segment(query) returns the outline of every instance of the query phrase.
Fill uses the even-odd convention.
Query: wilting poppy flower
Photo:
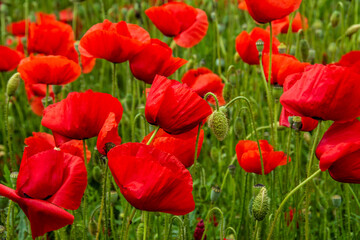
[[[260,23],[267,23],[279,19],[283,18],[298,9],[301,3],[301,0],[288,0],[284,1],[274,0],[245,0],[248,10],[250,14],[254,20]]]
[[[273,34],[277,35],[281,33],[287,33],[289,28],[290,21],[289,16],[285,16],[287,17],[277,20],[273,21],[272,25],[273,29]],[[308,27],[308,22],[307,18],[303,17],[304,19],[304,24],[302,21],[302,17],[300,13],[298,12],[295,16],[292,22],[292,26],[290,31],[296,33],[301,29],[303,29],[303,24],[305,28],[305,31]],[[271,27],[267,27],[268,32],[270,28]]]
[[[268,53],[270,48],[270,36],[269,32],[261,28],[255,27],[249,34],[245,31],[241,32],[236,38],[235,45],[236,45],[236,49],[243,61],[251,65],[255,65],[259,64],[259,54],[256,46],[256,42],[261,39],[264,43],[263,53]],[[280,44],[276,37],[273,37],[273,42],[272,49],[274,54],[278,53],[278,48],[277,48]]]
[[[71,139],[76,139],[80,140],[94,137],[98,135],[106,120],[110,112],[114,112],[116,117],[115,118],[117,123],[121,120],[123,109],[121,104],[118,99],[111,96],[110,94],[95,92],[89,90],[83,93],[75,92],[70,93],[67,98],[57,103],[48,106],[44,111],[42,122],[42,125],[52,130],[57,145],[58,145]]]
[[[16,190],[0,185],[0,195],[4,196],[18,203],[30,221],[33,239],[48,232],[53,231],[73,223],[74,217],[61,208],[74,210],[79,207],[87,184],[87,174],[85,166],[81,158],[58,150],[48,150],[39,152],[26,146],[18,175]]]
[[[4,46],[0,46],[0,72],[7,71],[11,71],[15,69],[19,63],[21,59],[21,58],[20,54],[16,51],[11,49],[11,48]]]
[[[187,86],[174,80],[170,80],[165,77],[157,75],[154,80],[147,99],[145,109],[145,115],[148,122],[154,125],[158,125],[165,131],[171,134],[180,134],[193,129],[209,116],[213,112],[205,100]]]
[[[310,117],[319,120],[348,121],[352,120],[360,115],[360,87],[358,83],[360,75],[354,72],[350,68],[333,65],[323,65],[317,64],[306,67],[304,72],[291,75],[286,79],[284,86],[284,91],[287,84],[293,87],[288,88],[282,95],[280,99],[281,104],[292,114],[299,116]]]
[[[7,25],[6,30],[10,33],[16,36],[22,37],[25,36],[25,32],[26,24],[30,25],[29,24],[30,22],[25,20],[21,20],[21,21],[10,23],[12,24]]]
[[[310,63],[303,63],[297,60],[294,56],[285,54],[273,54],[272,57],[272,71],[271,84],[277,84],[281,86],[283,85],[287,76],[296,73],[303,72],[306,66],[310,65]],[[263,67],[266,78],[267,80],[268,78],[269,64],[269,54],[264,54],[262,58]]]
[[[299,130],[304,131],[310,131],[314,130],[317,126],[318,125],[318,121],[308,117],[301,117],[301,126]],[[279,125],[281,126],[290,127],[289,118],[291,116],[295,116],[291,114],[283,107],[281,113],[279,121]]]
[[[119,187],[121,192],[127,201],[133,206],[138,209],[148,211],[163,212],[178,215],[184,215],[189,213],[194,210],[195,205],[192,193],[193,188],[193,184],[191,176],[189,172],[179,160],[174,156],[150,146],[140,143],[126,143],[111,149],[108,154],[108,164],[116,183]]]
[[[42,132],[33,132],[33,136],[26,138],[24,142],[27,147],[27,153],[31,155],[33,155],[40,152],[50,150],[55,148],[56,147],[54,137],[50,134]],[[71,140],[71,141],[64,143],[63,144],[59,146],[59,148],[62,152],[71,154],[72,155],[77,156],[83,159],[84,159],[84,157],[83,144],[81,140]],[[87,149],[87,145],[86,147],[86,154],[87,162],[89,162],[91,158],[91,152]]]
[[[122,21],[118,23],[113,23],[105,19],[103,23],[96,24],[87,31],[80,41],[79,48],[80,53],[86,57],[91,57],[105,59],[110,62],[117,63],[125,62],[141,51],[143,44],[150,41],[150,36],[144,29],[134,24],[127,24],[126,22]]]
[[[246,172],[250,172],[258,174],[262,174],[262,169],[260,156],[258,146],[256,141],[246,140],[240,140],[236,146],[236,151],[237,157],[239,164]],[[260,146],[263,159],[264,171],[265,174],[268,174],[278,166],[287,165],[287,157],[284,152],[278,151],[274,151],[272,146],[265,140],[260,140]],[[288,161],[291,161],[290,157]]]
[[[320,169],[324,171],[328,170],[333,179],[340,182],[351,183],[360,183],[360,121],[356,119],[352,120],[352,121],[343,123],[337,122],[333,123],[331,127],[326,131],[316,150],[316,155],[319,160],[320,158]]]
[[[210,70],[204,67],[196,69],[191,69],[185,73],[181,80],[182,83],[186,84],[202,97],[206,96],[206,93],[211,92],[215,94],[219,102],[219,105],[224,105],[225,101],[222,93],[223,93],[224,84],[222,82],[221,78]],[[215,104],[215,99],[211,96],[207,99],[213,104]]]
[[[73,61],[66,58],[62,56],[41,56],[31,56],[22,60],[19,65],[18,71],[21,75],[21,78],[28,84],[37,84],[58,85],[62,85],[67,84],[76,80],[80,76],[81,72],[80,66]]]
[[[140,52],[130,59],[130,67],[131,71],[136,78],[150,84],[153,82],[155,75],[161,75],[167,77],[173,74],[176,70],[187,62],[185,59],[180,58],[172,56],[172,49],[165,43],[157,39],[151,39],[151,42],[144,47]]]
[[[25,84],[25,88],[27,96],[27,98],[32,110],[36,115],[41,116],[42,116],[44,108],[44,106],[42,102],[42,100],[46,95],[46,85],[44,84]],[[54,93],[51,86],[49,86],[49,95],[54,101]]]
[[[348,53],[344,55],[343,55],[338,63],[336,63],[337,65],[347,67],[351,67],[353,71],[355,71],[360,74],[360,51],[352,51]]]
[[[116,122],[116,117],[114,113],[110,112],[107,118],[104,123],[104,124],[99,133],[97,140],[97,148],[100,153],[104,155],[106,155],[106,143],[112,143],[116,145],[120,145],[121,143],[121,138],[118,133],[118,122]]]
[[[145,13],[159,30],[166,36],[173,37],[176,44],[182,47],[186,48],[190,48],[194,46],[200,42],[206,34],[208,27],[208,21],[206,13],[203,10],[194,8],[184,3],[180,2],[171,2],[158,7],[152,7],[146,10]]]
[[[41,24],[31,23],[29,28],[28,47],[29,53],[42,53],[48,55],[59,55],[66,56],[67,53],[74,44],[74,35],[71,26],[67,24],[57,21],[53,20],[51,21],[42,21]]]
[[[169,153],[173,155],[187,168],[193,165],[194,162],[195,146],[198,131],[197,127],[192,130],[178,135],[172,135],[167,133],[161,129],[158,131],[150,145],[165,152]],[[204,131],[202,129],[200,133],[198,145],[198,152],[197,156],[201,155],[200,154],[204,136]],[[154,131],[149,134],[143,139],[142,143],[146,144],[151,137]]]

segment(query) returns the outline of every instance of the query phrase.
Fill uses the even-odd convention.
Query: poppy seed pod
[[[254,218],[258,221],[261,221],[265,218],[269,211],[270,207],[270,200],[268,196],[267,191],[265,187],[261,187],[259,192],[255,198],[254,197],[252,208],[252,214]]]
[[[341,206],[342,200],[341,196],[339,195],[335,195],[331,197],[332,203],[335,208],[337,208]]]
[[[229,130],[229,125],[228,120],[226,116],[223,111],[219,110],[215,110],[210,116],[208,120],[208,125],[216,137],[219,141],[223,141],[227,135],[227,134]]]
[[[256,47],[258,51],[260,57],[262,54],[262,52],[264,48],[264,41],[260,39],[256,41]]]
[[[20,72],[19,74],[18,72],[13,75],[12,76],[9,80],[7,84],[7,94],[9,97],[14,96],[15,93],[20,83],[20,78],[21,80]]]
[[[212,189],[210,197],[212,203],[216,202],[220,196],[221,192],[221,191],[220,187],[216,185],[217,186],[213,186]]]

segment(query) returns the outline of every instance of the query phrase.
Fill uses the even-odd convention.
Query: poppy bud
[[[255,198],[254,199],[252,207],[252,214],[257,221],[262,221],[265,217],[269,211],[270,200],[267,194],[267,191],[265,187],[261,187],[259,192]]]
[[[351,36],[357,32],[360,28],[360,24],[355,24],[351,26],[346,30],[345,35],[346,36],[350,38]]]
[[[13,185],[16,186],[16,184],[19,172],[13,172],[10,174],[10,178]]]
[[[341,207],[340,206],[342,202],[342,199],[340,195],[335,195],[331,197],[333,205],[335,208]]]
[[[88,224],[88,229],[91,235],[96,236],[97,230],[97,225],[95,221],[94,220],[90,220]]]
[[[309,56],[309,53],[310,47],[308,43],[305,39],[301,39],[300,42],[300,48],[302,60],[304,62],[306,62]]]
[[[258,39],[260,40],[257,40],[256,45],[256,47],[258,51],[259,56],[261,56],[264,48],[264,41],[262,39]]]
[[[232,91],[233,87],[231,83],[227,82],[226,82],[223,89],[223,96],[225,101],[228,102],[232,99]]]
[[[227,134],[229,129],[229,125],[228,120],[226,116],[223,111],[217,110],[215,110],[210,116],[208,120],[208,125],[218,140],[220,141],[224,140]]]
[[[228,166],[229,173],[230,173],[232,177],[235,177],[235,174],[236,166],[232,164]]]
[[[44,107],[45,106],[47,105],[47,106],[51,104],[52,104],[52,100],[53,100],[50,96],[46,97],[45,95],[44,99],[43,97],[41,101]]]
[[[236,52],[234,55],[234,62],[238,63],[240,60],[241,59],[239,54]]]
[[[215,12],[211,12],[210,17],[210,19],[214,22],[216,19],[216,13]]]
[[[102,176],[102,172],[99,166],[95,166],[92,170],[92,174],[93,178],[96,182],[101,183]]]
[[[212,203],[216,202],[220,196],[221,192],[221,191],[220,187],[216,185],[217,186],[213,186],[212,189],[210,198]]]
[[[283,43],[281,43],[278,47],[279,53],[281,54],[285,54],[286,52],[286,45]]]
[[[331,26],[334,28],[338,26],[340,19],[341,14],[340,13],[339,11],[334,11],[331,16],[330,19]]]
[[[331,54],[335,54],[337,50],[337,47],[335,42],[333,42],[329,44],[328,48],[328,52]]]
[[[323,24],[321,20],[317,19],[316,19],[313,24],[312,27],[314,30],[322,29],[323,28]]]
[[[310,49],[309,52],[309,54],[308,61],[312,64],[316,63],[315,62],[316,51],[314,49]]]
[[[4,197],[5,196],[0,196],[0,210],[4,210],[8,205],[8,200],[9,202],[8,198]]]
[[[2,4],[1,3],[0,8],[1,13],[6,14],[8,13],[8,8],[6,4]]]
[[[115,191],[111,191],[110,194],[110,201],[113,205],[114,204],[117,202],[119,194],[118,196],[118,193]]]
[[[140,223],[137,228],[136,233],[136,239],[138,240],[142,240],[143,238],[144,228],[144,224],[142,223]]]
[[[18,72],[13,75],[12,76],[9,80],[7,84],[7,94],[9,97],[14,96],[14,95],[16,91],[19,86],[21,77],[19,72],[18,74]]]
[[[198,223],[195,229],[194,234],[194,236],[193,234],[195,240],[201,240],[204,232],[205,230],[205,226],[203,220],[201,219]],[[206,234],[203,239],[206,240]]]

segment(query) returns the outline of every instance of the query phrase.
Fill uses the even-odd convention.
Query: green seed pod
[[[19,72],[18,74],[18,72],[11,76],[12,77],[8,80],[7,87],[7,95],[10,97],[15,95],[15,93],[19,86],[21,77]]]
[[[339,11],[334,11],[331,16],[330,19],[331,26],[334,28],[338,26],[340,19],[341,14],[340,13]]]
[[[212,203],[216,202],[220,196],[221,192],[221,191],[220,187],[216,185],[217,186],[213,186],[212,189],[210,197]]]
[[[355,24],[351,26],[346,30],[345,35],[346,36],[350,38],[353,34],[357,33],[357,32],[360,28],[360,24]]]
[[[310,47],[308,43],[305,39],[301,39],[300,42],[300,50],[303,63],[304,62],[306,62],[309,56],[309,53]]]
[[[3,196],[0,196],[0,210],[4,210],[7,206],[8,208],[8,205],[9,199]]]
[[[257,40],[256,45],[256,47],[258,51],[259,56],[261,56],[264,48],[264,43],[262,39],[258,39],[260,40]]]
[[[341,196],[339,195],[333,195],[331,199],[334,207],[337,208],[341,206],[342,200]]]
[[[99,166],[95,166],[92,170],[92,176],[95,181],[99,183],[101,183],[102,180],[102,176],[103,174]]]
[[[90,220],[92,221],[89,221],[88,225],[88,229],[90,233],[92,236],[96,236],[97,232],[97,225],[95,221],[94,220]]]
[[[15,185],[16,187],[16,184],[19,172],[11,172],[10,177],[11,181],[14,187]]]
[[[302,127],[302,118],[298,116],[293,116],[292,119],[292,126],[291,124],[292,129],[294,129],[296,131],[300,131]]]
[[[228,102],[232,99],[232,93],[233,87],[231,83],[230,82],[226,82],[223,89],[223,96],[225,101]]]
[[[208,120],[208,125],[216,137],[219,141],[223,141],[225,138],[227,134],[229,129],[229,125],[228,120],[226,116],[223,111],[219,111],[215,110],[210,116]]]
[[[137,228],[136,233],[136,238],[137,240],[141,240],[143,239],[144,229],[144,224],[142,223],[140,223]]]
[[[260,191],[256,197],[254,199],[252,209],[252,214],[254,218],[258,221],[262,221],[266,216],[269,211],[270,201],[269,197],[268,197],[266,188],[264,187],[263,186],[260,190]]]
[[[278,46],[278,50],[280,54],[285,54],[286,52],[286,48],[287,48],[285,44],[283,43],[282,43]]]

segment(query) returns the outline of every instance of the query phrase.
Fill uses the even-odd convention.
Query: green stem
[[[224,239],[224,225],[223,227],[224,221],[224,217],[222,211],[217,207],[215,207],[209,210],[204,224],[205,224],[205,229],[202,236],[201,240],[204,240],[205,235],[206,237],[206,231],[207,233],[209,223],[208,223],[210,218],[214,213],[216,210],[220,215],[220,239]]]
[[[116,89],[116,63],[113,63],[112,74],[112,96],[115,97]]]
[[[277,220],[282,209],[289,198],[295,193],[303,186],[321,172],[321,170],[320,169],[315,172],[310,177],[306,178],[303,182],[298,185],[292,190],[288,194],[281,203],[279,207],[276,211],[274,220],[271,226],[271,228],[269,234],[267,238],[267,240],[270,240],[276,224],[276,220]]]
[[[216,102],[216,111],[219,111],[219,103],[217,98],[215,94],[211,92],[208,92],[204,97],[205,100],[207,100],[207,98],[209,95],[213,96]]]
[[[4,126],[7,137],[8,153],[12,167],[12,170],[15,171],[16,167],[16,161],[13,155],[12,145],[11,136],[11,132],[9,128],[8,116],[9,108],[9,97],[6,92],[5,96],[4,115]]]
[[[198,144],[200,136],[201,129],[202,123],[200,123],[198,127],[197,137],[196,140],[195,145],[194,160],[194,164],[192,165],[195,165],[197,161],[198,155]]]
[[[312,145],[312,146],[309,158],[309,163],[307,171],[307,178],[310,175],[311,171],[312,164],[314,157],[315,151],[317,144],[321,129],[321,123],[322,123],[320,120],[317,128],[316,131]]]
[[[73,15],[72,26],[74,34],[74,37],[76,41],[77,35],[77,16],[78,4],[75,0],[73,3]]]
[[[259,223],[258,225],[259,221],[256,220],[254,233],[253,236],[254,236],[253,239],[256,240],[257,238],[257,236],[259,228]]]
[[[148,141],[146,145],[150,145],[153,140],[155,137],[155,136],[159,130],[160,128],[158,125],[157,127],[152,135]]]
[[[7,215],[6,224],[7,235],[6,239],[8,240],[12,239],[12,226],[14,223],[12,222],[11,226],[10,223],[10,219],[13,206],[13,203],[10,199],[9,202],[8,211]]]
[[[124,238],[126,240],[128,239],[128,234],[130,226],[132,222],[132,220],[136,212],[136,208],[133,208],[133,209],[130,215],[128,220],[127,220],[125,233]]]
[[[147,226],[148,224],[149,212],[145,211],[143,211],[144,221],[144,227],[143,236],[143,240],[147,240],[147,230],[148,226]]]

